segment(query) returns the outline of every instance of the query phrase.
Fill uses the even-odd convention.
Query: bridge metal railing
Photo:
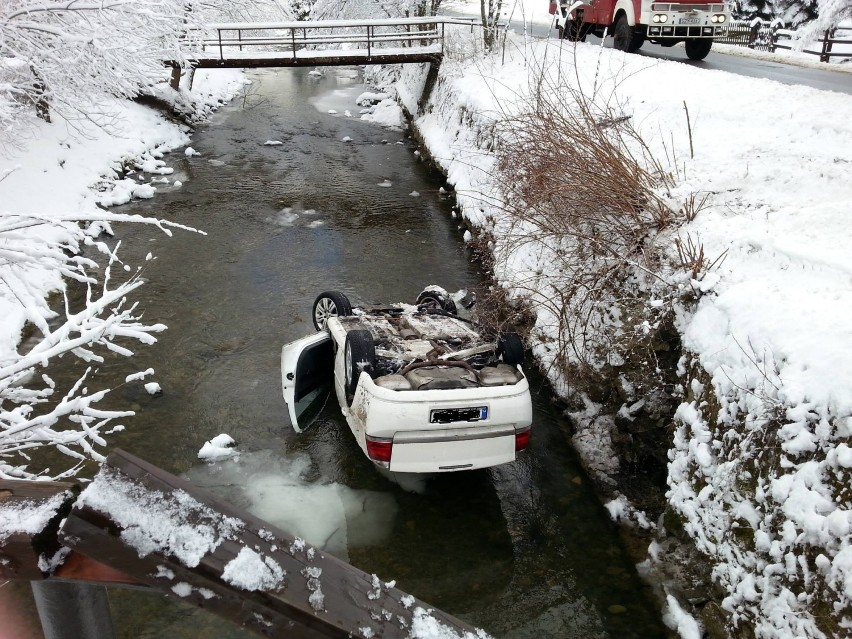
[[[200,47],[201,51],[187,51],[187,57],[208,57],[211,50],[216,52],[220,61],[241,56],[241,53],[276,53],[296,60],[300,52],[309,49],[316,51],[325,49],[338,52],[365,51],[368,58],[377,50],[429,48],[440,54],[444,53],[445,31],[447,24],[468,26],[472,29],[478,22],[474,19],[433,16],[420,18],[392,19],[308,21],[272,23],[231,23],[211,24],[203,30],[195,30],[188,35],[187,42],[191,48]]]

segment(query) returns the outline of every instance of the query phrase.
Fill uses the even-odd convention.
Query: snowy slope
[[[529,77],[561,67],[561,76],[621,106],[653,151],[678,179],[669,201],[675,210],[694,193],[707,202],[693,221],[657,241],[672,256],[671,286],[678,280],[673,238],[690,239],[702,245],[709,262],[724,255],[723,261],[693,285],[700,301],[679,306],[679,326],[686,352],[681,362],[683,401],[677,415],[678,430],[670,452],[669,499],[700,549],[714,560],[714,576],[730,595],[722,602],[732,624],[749,623],[760,637],[822,636],[849,630],[852,599],[852,497],[848,484],[852,462],[852,331],[848,319],[852,304],[849,205],[852,200],[852,105],[845,96],[614,52],[591,46],[511,39],[505,58],[445,62],[430,105],[415,122],[433,155],[454,183],[463,213],[472,223],[487,228],[501,226],[500,192],[492,156],[481,151],[493,141],[493,124],[529,91]],[[509,266],[497,275],[508,282],[516,275]],[[546,367],[553,354],[534,346]],[[400,95],[406,101],[405,70]]]
[[[98,120],[66,122],[54,113],[52,124],[43,123],[19,148],[6,148],[0,158],[0,217],[12,214],[28,214],[49,217],[58,215],[96,213],[100,206],[123,203],[133,198],[151,198],[159,185],[171,187],[170,170],[162,158],[165,153],[189,142],[188,128],[175,124],[153,110],[130,101],[117,100],[98,126]],[[232,96],[242,83],[240,72],[226,71],[198,73],[194,90],[186,99],[196,101],[200,116],[220,100]],[[26,316],[17,296],[5,286],[0,286],[0,362],[7,361],[16,350]],[[62,278],[59,272],[32,269],[25,275],[32,297],[45,297],[50,291],[63,290]],[[33,250],[37,251],[46,228],[42,226],[33,237]],[[55,239],[61,239],[62,230],[51,229]],[[124,164],[136,170],[124,176]],[[4,262],[3,268],[14,268],[14,264]]]

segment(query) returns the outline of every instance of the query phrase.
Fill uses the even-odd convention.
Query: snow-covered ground
[[[669,500],[698,546],[713,561],[715,578],[729,592],[723,603],[732,623],[749,622],[760,637],[823,636],[827,629],[852,628],[849,611],[852,600],[852,499],[848,481],[852,460],[852,332],[847,317],[852,307],[852,251],[849,247],[848,204],[852,198],[852,106],[846,96],[615,52],[590,45],[511,39],[505,57],[445,61],[429,105],[415,123],[435,160],[445,169],[466,218],[484,230],[500,224],[499,185],[492,155],[481,151],[493,138],[493,124],[530,91],[530,76],[561,69],[562,78],[619,106],[678,182],[667,198],[675,210],[692,194],[709,198],[696,218],[658,241],[674,260],[674,237],[701,243],[710,263],[723,254],[726,259],[692,284],[700,299],[696,305],[678,304],[678,326],[685,348],[682,369],[683,402],[677,414],[677,433],[670,452]],[[401,100],[414,113],[422,76],[405,69],[398,87]],[[532,345],[546,368],[554,356],[546,349]],[[664,275],[676,289],[679,276],[675,269]],[[497,274],[508,283],[515,275],[510,268]],[[691,135],[687,127],[685,104],[689,110]]]

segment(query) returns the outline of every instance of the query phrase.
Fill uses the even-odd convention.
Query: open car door
[[[325,403],[332,389],[333,377],[334,356],[331,337],[325,330],[287,344],[282,348],[281,361],[282,384],[284,400],[288,407],[291,424],[295,432],[302,432],[315,420]]]

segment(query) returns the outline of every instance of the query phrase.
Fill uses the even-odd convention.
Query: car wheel
[[[374,341],[371,333],[366,330],[354,330],[348,332],[346,337],[344,362],[345,370],[345,389],[348,397],[354,395],[360,375],[362,371],[372,372],[375,363],[376,355]]]
[[[438,309],[454,315],[457,314],[457,308],[455,303],[447,292],[439,289],[426,289],[419,294],[416,301],[416,305],[420,308],[431,309]]]
[[[318,330],[324,330],[329,317],[352,315],[352,308],[349,299],[342,293],[335,291],[328,291],[320,294],[314,301],[312,314],[314,326]]]
[[[522,365],[524,358],[524,346],[520,336],[515,333],[506,333],[499,338],[497,348],[497,352],[502,358],[503,362],[512,366]]]
[[[703,39],[687,39],[685,42],[685,46],[687,57],[691,60],[700,61],[707,57],[712,47],[712,39],[707,38]]]

